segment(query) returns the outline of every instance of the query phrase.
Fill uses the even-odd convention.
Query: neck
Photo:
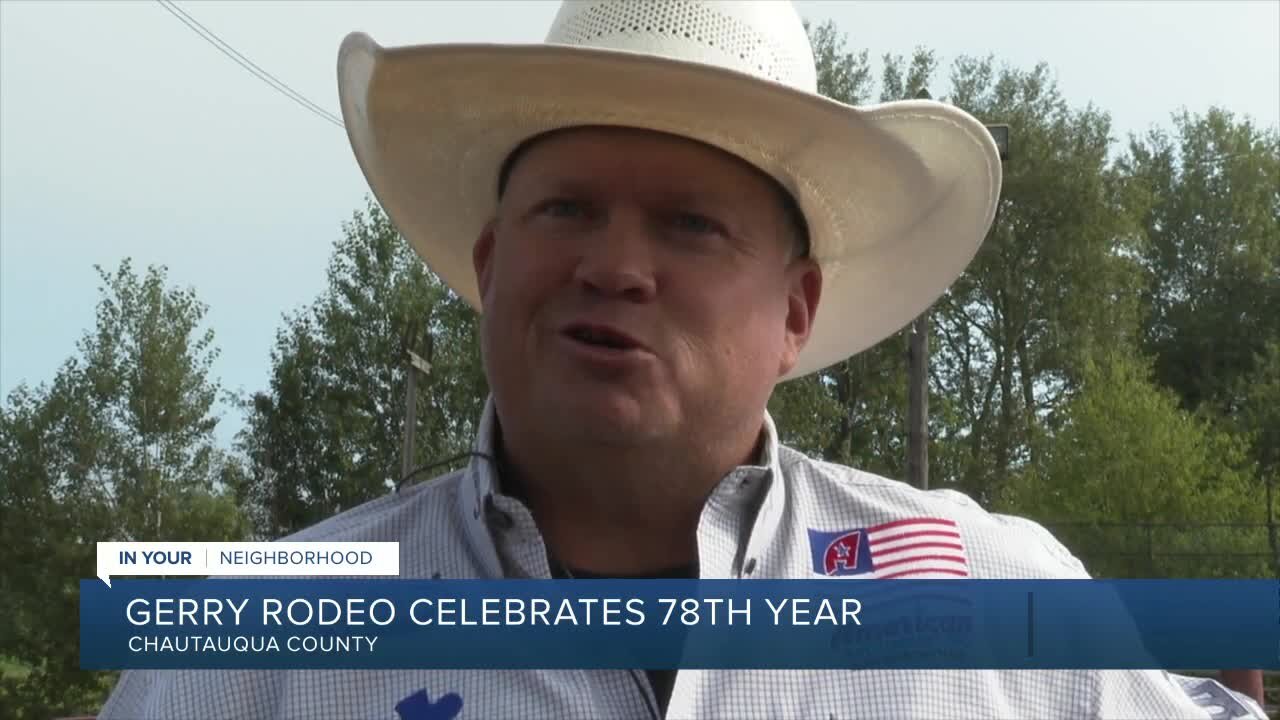
[[[541,436],[522,443],[512,434],[499,444],[499,470],[505,492],[522,498],[530,508],[551,554],[559,564],[597,574],[638,575],[697,563],[696,530],[707,497],[724,476],[740,465],[755,462],[762,435],[758,423],[753,430],[737,434],[737,442],[708,443],[702,447],[654,448],[588,447]]]

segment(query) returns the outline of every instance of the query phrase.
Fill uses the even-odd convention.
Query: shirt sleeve
[[[1215,680],[1177,675],[1164,670],[1096,670],[1096,718],[1193,718],[1207,720],[1268,720],[1262,709],[1250,698],[1230,690]],[[1026,518],[1006,515],[995,515],[998,521],[1026,535],[1033,541],[1029,550],[1036,558],[1035,564],[1055,576],[1066,579],[1087,579],[1091,577],[1083,563],[1043,526]],[[1135,642],[1140,642],[1136,628],[1132,628]]]
[[[1184,691],[1193,702],[1208,711],[1213,720],[1267,720],[1267,716],[1263,709],[1255,700],[1248,696],[1230,689],[1214,679],[1171,674],[1170,678]]]
[[[281,717],[278,704],[281,697],[283,683],[281,673],[270,670],[130,670],[123,674],[98,716],[98,720],[173,720],[177,718],[200,718],[204,720]]]
[[[1212,679],[1180,676],[1163,671],[1151,670],[1147,671],[1100,671],[1099,700],[1097,717],[1109,720],[1113,718],[1195,718],[1199,720],[1268,720],[1261,708],[1249,698],[1234,692]]]

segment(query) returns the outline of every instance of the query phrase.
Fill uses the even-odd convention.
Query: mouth
[[[642,343],[630,336],[616,329],[607,326],[592,324],[573,324],[564,329],[563,334],[567,337],[579,343],[600,349],[618,351],[620,352],[645,349]]]

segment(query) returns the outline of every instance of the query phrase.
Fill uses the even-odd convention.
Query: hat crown
[[[755,0],[567,0],[562,3],[546,39],[547,43],[636,52],[721,67],[776,82],[810,93],[816,92],[816,71],[811,47],[801,19],[790,2]]]

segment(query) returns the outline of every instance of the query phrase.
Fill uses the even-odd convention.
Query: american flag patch
[[[824,576],[859,576],[878,579],[909,578],[917,579],[967,577],[969,573],[964,548],[958,528],[954,521],[937,518],[908,518],[865,528],[830,532],[808,529],[814,572]]]

